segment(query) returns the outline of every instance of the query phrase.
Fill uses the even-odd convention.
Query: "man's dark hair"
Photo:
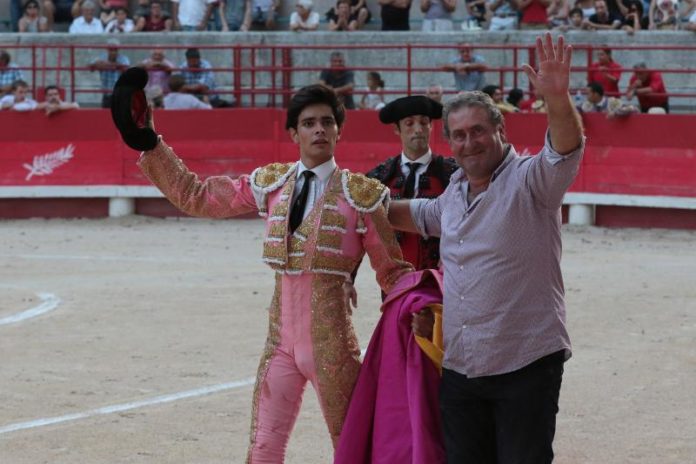
[[[509,91],[507,99],[508,103],[512,104],[512,105],[517,107],[519,103],[524,97],[524,91],[518,88],[514,88]]]
[[[487,85],[481,89],[482,92],[490,96],[492,98],[496,90],[500,90],[500,87],[496,85]]]
[[[186,83],[185,79],[182,75],[176,74],[169,76],[168,83],[168,85],[171,91],[174,92],[178,92]]]
[[[600,95],[600,96],[604,96],[604,92],[605,92],[603,87],[600,83],[596,82],[590,82],[587,86],[590,90]]]
[[[578,15],[583,16],[584,14],[582,9],[578,7],[574,7],[576,8],[572,8],[569,12],[569,17],[574,15],[576,14],[580,14]]]
[[[338,127],[341,128],[345,120],[345,109],[343,104],[333,90],[323,85],[317,84],[301,88],[292,98],[289,104],[287,112],[287,117],[285,126],[286,130],[291,128],[297,129],[299,114],[307,107],[312,105],[323,104],[328,105],[331,109],[335,120]]]
[[[200,53],[198,49],[196,48],[190,48],[186,50],[185,55],[186,58],[200,58]]]
[[[44,94],[48,93],[49,90],[55,90],[60,91],[58,87],[55,85],[49,85],[44,88]]]

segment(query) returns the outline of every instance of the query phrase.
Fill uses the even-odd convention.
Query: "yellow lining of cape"
[[[429,309],[433,312],[434,316],[433,337],[432,341],[426,338],[414,335],[419,346],[435,365],[440,373],[441,375],[443,356],[444,358],[444,349],[442,327],[442,304],[431,304],[422,309]]]

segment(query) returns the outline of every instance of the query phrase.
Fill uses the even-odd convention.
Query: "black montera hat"
[[[440,119],[442,116],[442,105],[429,97],[423,96],[408,96],[392,101],[382,108],[379,113],[379,118],[382,123],[387,124],[396,123],[404,118],[415,115],[423,115],[427,116],[431,119]]]

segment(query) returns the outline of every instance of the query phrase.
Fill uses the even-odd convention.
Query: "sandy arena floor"
[[[272,292],[272,272],[260,263],[261,221],[163,220],[135,217],[116,220],[41,220],[0,222],[0,358],[0,464],[243,463],[248,436],[251,389],[266,330],[266,310]],[[658,230],[610,230],[595,228],[564,228],[564,264],[569,324],[575,356],[566,364],[556,442],[557,463],[565,464],[690,463],[696,460],[696,233]],[[288,452],[287,463],[331,463],[331,447],[310,386]],[[354,318],[362,346],[366,346],[378,316],[378,293],[372,272],[363,268],[357,283],[360,299]]]

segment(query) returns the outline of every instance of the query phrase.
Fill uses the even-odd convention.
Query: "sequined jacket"
[[[435,237],[425,238],[417,234],[401,232],[397,232],[396,237],[401,247],[404,259],[412,263],[417,270],[438,268],[440,259],[439,250],[439,238]],[[434,198],[440,195],[448,186],[450,177],[459,168],[453,159],[433,154],[432,159],[427,168],[419,177],[418,193],[417,198]],[[389,188],[391,193],[391,199],[401,199],[405,178],[401,169],[401,154],[397,156],[390,158],[367,173],[367,177],[376,179]]]
[[[257,169],[249,176],[243,175],[236,179],[225,176],[214,176],[201,181],[196,174],[190,172],[169,146],[162,141],[153,150],[144,153],[139,162],[139,166],[145,174],[177,208],[192,216],[215,218],[227,218],[256,211],[267,220],[263,248],[263,260],[279,273],[296,274],[307,272],[344,276],[347,280],[366,252],[376,272],[379,285],[386,292],[405,273],[413,268],[402,259],[401,251],[386,217],[389,190],[377,181],[345,170],[335,169],[324,193],[292,235],[287,234],[290,201],[295,183],[296,163],[283,164],[275,163]]]

